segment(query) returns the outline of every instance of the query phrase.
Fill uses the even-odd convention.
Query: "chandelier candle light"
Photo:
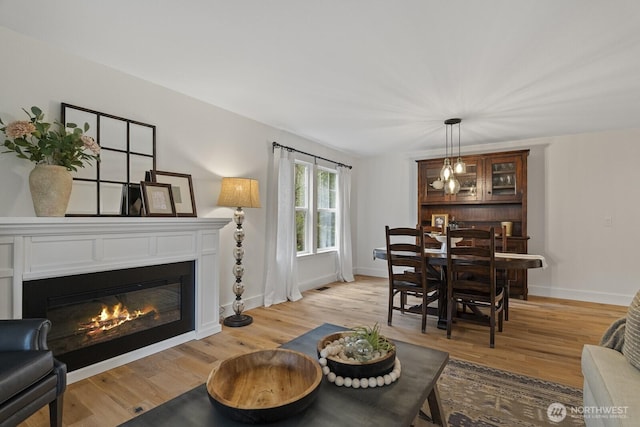
[[[260,208],[259,187],[258,181],[254,179],[244,178],[223,178],[222,182],[221,191],[217,203],[218,206],[236,207],[234,214],[234,221],[236,224],[236,230],[233,234],[237,244],[233,252],[236,263],[233,268],[233,272],[235,276],[236,280],[233,286],[233,291],[236,296],[233,306],[234,314],[224,319],[224,325],[232,327],[239,327],[249,325],[253,320],[251,316],[241,313],[244,309],[244,303],[242,300],[242,295],[244,291],[244,285],[242,281],[242,277],[244,273],[244,269],[242,262],[244,251],[242,244],[245,235],[242,226],[245,214],[242,207],[251,208]]]

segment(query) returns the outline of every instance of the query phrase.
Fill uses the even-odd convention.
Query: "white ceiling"
[[[444,146],[444,119],[462,117],[462,146],[614,129],[640,127],[640,2],[636,0],[231,0],[30,0],[0,0],[0,25],[41,40],[94,61],[357,156],[377,155],[394,150],[419,151]],[[10,59],[3,58],[3,66],[10,66]]]

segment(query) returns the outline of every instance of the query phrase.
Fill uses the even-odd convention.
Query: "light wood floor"
[[[64,425],[69,426],[115,426],[129,419],[203,383],[215,361],[256,349],[276,347],[326,322],[349,327],[379,323],[383,333],[391,338],[446,351],[453,357],[510,371],[581,388],[580,354],[584,343],[597,344],[602,334],[612,322],[626,314],[626,307],[535,297],[530,297],[529,301],[511,300],[510,321],[505,322],[504,331],[496,334],[496,348],[490,350],[488,328],[466,322],[456,323],[450,341],[446,337],[446,331],[436,329],[436,318],[429,318],[426,334],[420,334],[420,315],[394,313],[393,327],[386,326],[387,279],[359,276],[354,283],[334,283],[321,290],[307,291],[302,300],[248,311],[254,318],[254,324],[240,328],[223,328],[222,332],[202,340],[192,341],[70,385],[64,396]],[[25,422],[22,426],[37,427],[48,426],[48,411],[43,409]]]

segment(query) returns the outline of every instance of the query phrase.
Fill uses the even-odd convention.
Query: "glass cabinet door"
[[[418,190],[425,195],[421,202],[438,202],[448,200],[448,195],[445,195],[443,184],[440,180],[440,171],[442,167],[442,161],[432,161],[428,162],[420,162],[419,172],[422,176],[422,181],[425,187]]]
[[[460,191],[456,194],[451,196],[451,201],[469,201],[480,200],[482,196],[482,182],[478,179],[479,173],[481,177],[482,165],[482,159],[475,157],[466,157],[465,159],[466,166],[466,170],[464,173],[456,174],[455,175],[459,182],[460,186]]]
[[[485,172],[486,176],[485,178],[486,192],[485,199],[490,200],[516,201],[522,199],[522,190],[521,186],[523,181],[521,159],[518,155],[513,157],[490,158],[486,159]]]

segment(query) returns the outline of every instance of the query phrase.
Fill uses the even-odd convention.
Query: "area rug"
[[[443,408],[447,416],[448,425],[454,427],[475,427],[520,426],[534,427],[550,425],[557,426],[585,426],[582,416],[572,413],[572,409],[579,409],[582,405],[582,390],[509,372],[485,367],[472,363],[451,358],[438,382],[440,396]]]

